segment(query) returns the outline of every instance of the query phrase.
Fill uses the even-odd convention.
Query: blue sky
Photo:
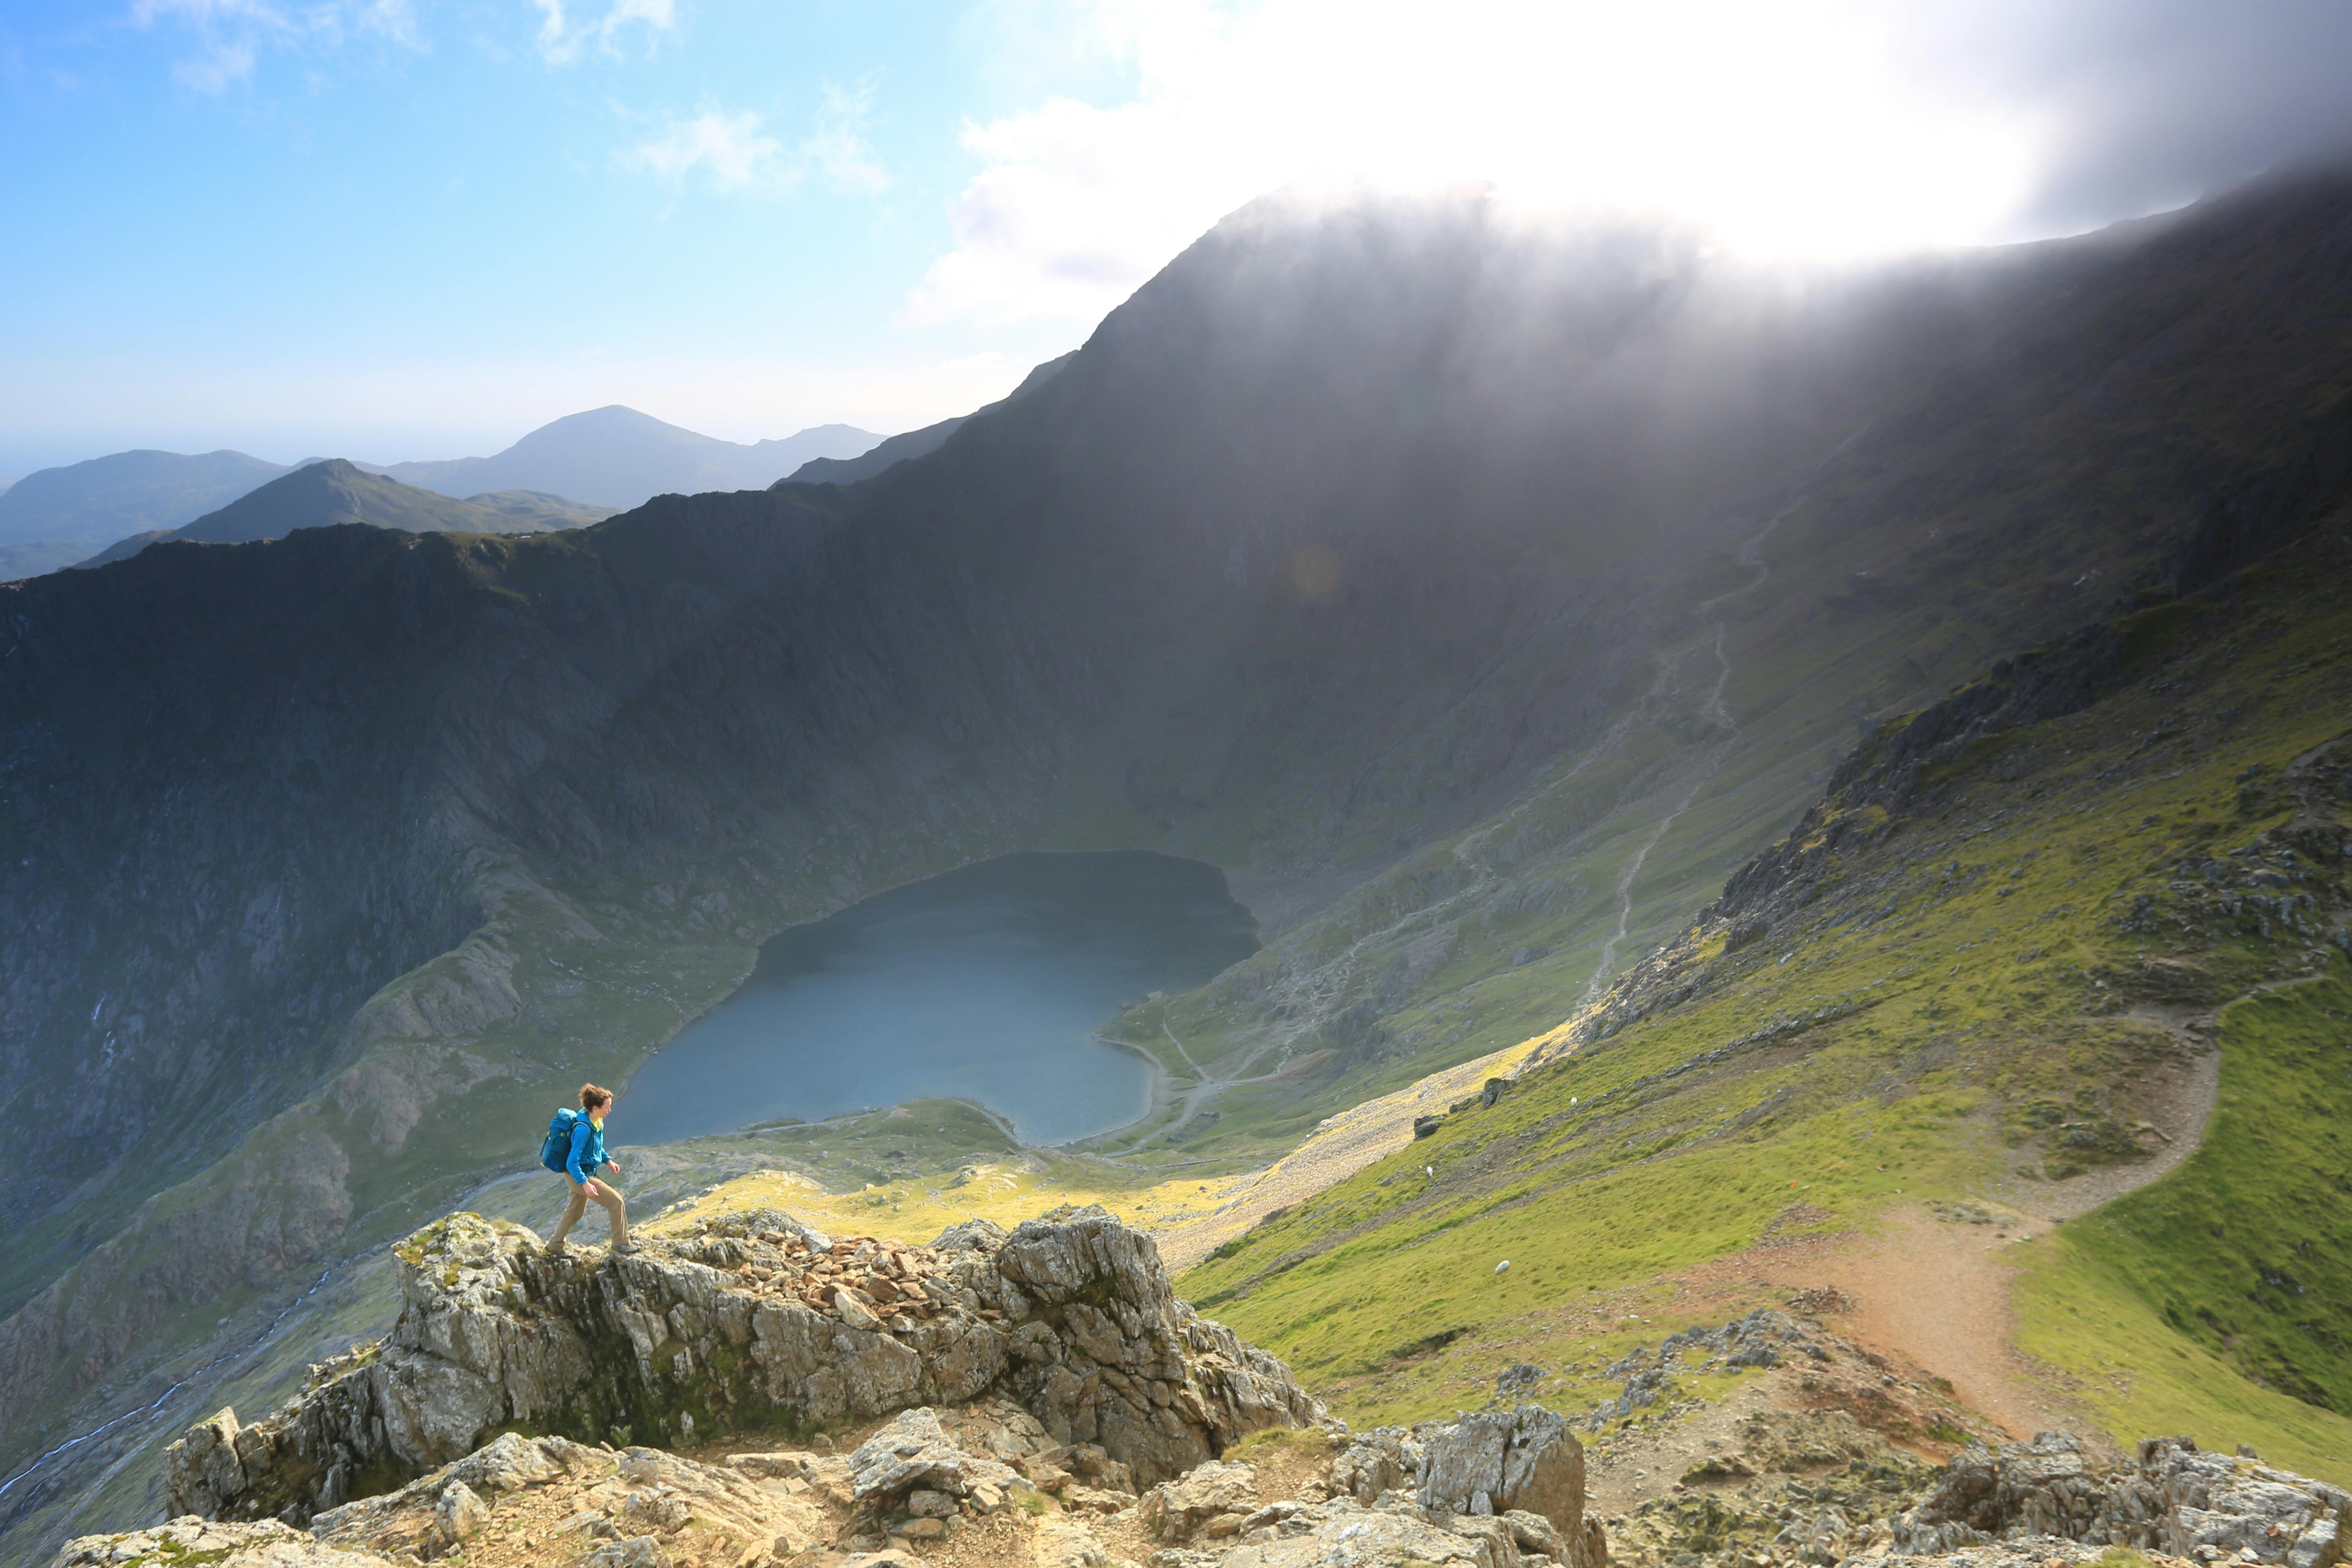
[[[980,0],[965,5],[749,0],[14,0],[0,14],[0,475],[137,445],[397,460],[490,451],[552,416],[613,401],[737,440],[839,419],[887,433],[970,408],[1083,338],[1105,311],[1223,212],[1283,183],[1493,178],[1532,203],[1654,205],[1696,215],[1759,248],[1846,255],[2061,232],[2183,201],[2339,126],[2344,5],[1954,4],[1899,7],[1809,0],[1769,7],[1692,0],[1634,6],[1503,0]]]

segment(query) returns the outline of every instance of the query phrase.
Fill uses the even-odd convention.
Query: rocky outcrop
[[[1581,1447],[1559,1415],[1538,1405],[1522,1405],[1513,1413],[1472,1413],[1430,1433],[1425,1439],[1416,1493],[1423,1508],[1446,1513],[1496,1515],[1517,1510],[1540,1514],[1564,1531],[1579,1528],[1584,1501],[1584,1466]]]
[[[1561,1416],[1538,1405],[1524,1405],[1510,1413],[1474,1413],[1411,1429],[1384,1428],[1356,1436],[1332,1460],[1325,1501],[1276,1501],[1246,1512],[1256,1497],[1247,1466],[1204,1467],[1144,1500],[1143,1518],[1164,1539],[1230,1537],[1222,1557],[1201,1550],[1163,1552],[1153,1558],[1156,1568],[1356,1568],[1373,1563],[1460,1563],[1481,1568],[1606,1568],[1607,1547],[1601,1523],[1585,1516],[1583,1449]]]
[[[87,1536],[71,1541],[51,1563],[50,1568],[175,1568],[189,1563],[216,1564],[220,1568],[387,1568],[389,1560],[373,1552],[355,1552],[325,1544],[275,1520],[248,1523],[220,1523],[185,1516],[149,1530]]]
[[[1324,1413],[1282,1364],[1176,1300],[1150,1238],[1092,1207],[1026,1223],[1012,1233],[966,1225],[927,1248],[857,1237],[834,1242],[772,1209],[733,1217],[686,1239],[647,1241],[631,1254],[549,1253],[530,1231],[460,1214],[428,1226],[397,1248],[402,1314],[383,1344],[331,1367],[289,1408],[247,1426],[226,1410],[192,1428],[169,1452],[166,1487],[173,1511],[232,1519],[283,1518],[293,1523],[465,1457],[492,1431],[510,1426],[622,1446],[757,1426],[806,1431],[924,1405],[968,1405],[990,1395],[1012,1401],[1057,1443],[1092,1445],[1147,1484],[1188,1470],[1254,1428],[1320,1421]]]
[[[1988,1542],[2046,1537],[2147,1549],[2209,1563],[2225,1558],[2306,1568],[2329,1568],[2345,1559],[2347,1526],[2352,1526],[2352,1495],[2339,1488],[2264,1465],[2250,1455],[2230,1456],[2203,1452],[2188,1437],[2151,1438],[2141,1443],[2137,1464],[2105,1467],[2089,1460],[2072,1434],[2041,1433],[2031,1442],[1970,1447],[1952,1461],[1929,1496],[1894,1525],[1895,1547],[1904,1552],[1937,1553]]]

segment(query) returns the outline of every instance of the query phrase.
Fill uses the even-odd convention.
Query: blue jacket
[[[589,1116],[583,1114],[574,1122],[566,1172],[574,1184],[583,1184],[609,1161],[601,1129]]]

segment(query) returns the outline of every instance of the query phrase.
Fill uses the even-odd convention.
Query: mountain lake
[[[808,1121],[927,1097],[975,1100],[1011,1121],[1024,1143],[1055,1145],[1110,1130],[1138,1119],[1150,1106],[1150,1068],[1141,1057],[1091,1037],[1128,1003],[1197,985],[1255,951],[1255,923],[1215,867],[1142,851],[1013,854],[894,889],[770,939],[739,991],[689,1025],[633,1077],[615,1109],[614,1144],[660,1143],[788,1118]]]

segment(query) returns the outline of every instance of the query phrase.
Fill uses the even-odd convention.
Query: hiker
[[[603,1124],[614,1100],[611,1092],[590,1082],[580,1089],[580,1112],[559,1112],[557,1123],[551,1128],[550,1143],[555,1143],[564,1119],[570,1118],[570,1134],[561,1168],[572,1187],[565,1211],[548,1244],[550,1251],[563,1252],[568,1233],[583,1215],[587,1202],[593,1198],[605,1209],[610,1220],[613,1251],[630,1251],[624,1196],[608,1183],[595,1181],[595,1173],[602,1167],[617,1173],[618,1165],[607,1153],[603,1138]],[[543,1154],[543,1163],[553,1164],[552,1158]]]

